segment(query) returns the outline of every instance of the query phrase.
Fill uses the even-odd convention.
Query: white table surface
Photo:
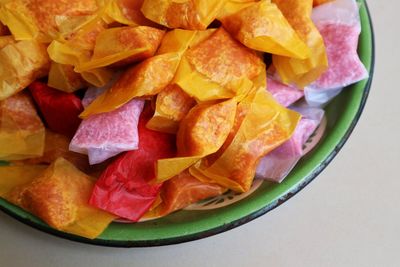
[[[400,91],[398,87],[400,75],[399,65],[400,33],[398,29],[400,18],[400,2],[395,0],[377,1],[369,0],[369,3],[374,22],[377,46],[377,57],[375,77],[370,97],[364,113],[359,124],[348,142],[336,158],[318,178],[299,194],[277,209],[250,223],[222,234],[202,240],[184,244],[164,247],[143,249],[119,249],[91,246],[63,240],[38,231],[20,223],[0,212],[0,267],[20,267],[24,266],[39,267],[133,266],[172,267],[224,266],[400,266],[400,179],[398,170],[400,166],[400,143],[397,139],[400,135]]]

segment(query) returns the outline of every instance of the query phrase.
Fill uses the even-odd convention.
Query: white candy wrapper
[[[278,102],[282,105],[286,107],[290,106],[291,105],[300,99],[304,96],[304,92],[293,86],[289,86],[278,81],[273,78],[269,77],[267,77],[267,89]]]
[[[303,115],[291,139],[270,153],[261,160],[257,168],[256,174],[257,178],[279,183],[283,181],[290,172],[293,169],[304,154],[303,149],[304,145],[320,124],[324,115],[324,110],[317,108],[305,107],[307,108],[291,108]]]
[[[138,133],[138,124],[139,118],[144,106],[144,100],[133,100],[116,110],[108,113],[104,113],[92,116],[82,122],[70,145],[70,150],[79,153],[88,155],[90,164],[92,165],[100,163],[123,152],[138,149],[139,140]],[[103,93],[109,86],[101,88],[92,88],[88,89],[82,102],[85,107],[89,105],[95,98]]]
[[[337,0],[317,7],[313,10],[312,19],[320,32],[324,40],[328,57],[329,64],[329,68],[316,82],[305,88],[306,99],[311,106],[323,106],[340,93],[343,88],[360,81],[368,78],[368,73],[364,65],[360,60],[357,52],[359,36],[361,32],[361,26],[359,14],[359,8],[355,0]]]

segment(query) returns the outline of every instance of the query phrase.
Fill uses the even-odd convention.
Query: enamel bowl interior
[[[282,184],[272,184],[264,182],[255,192],[240,201],[225,207],[211,210],[186,210],[180,211],[161,219],[134,224],[112,223],[100,237],[94,240],[90,240],[57,231],[51,228],[34,216],[0,199],[0,209],[22,222],[41,230],[67,239],[87,243],[106,246],[127,247],[156,246],[180,243],[207,237],[233,228],[250,221],[264,214],[280,205],[302,189],[310,182],[328,165],[348,139],[360,116],[368,96],[372,78],[374,61],[374,42],[372,26],[368,10],[365,1],[359,1],[361,8],[362,31],[359,48],[359,55],[370,73],[369,79],[349,87],[326,108],[328,123],[325,135],[316,148],[304,158],[301,161]]]

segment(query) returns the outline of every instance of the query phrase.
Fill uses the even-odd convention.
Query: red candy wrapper
[[[158,159],[176,157],[175,135],[167,134],[150,130],[146,128],[147,122],[152,118],[152,111],[148,108],[141,115],[139,123],[139,146],[138,150],[128,152],[120,156],[112,163],[108,167],[98,180],[95,186],[89,203],[94,206],[129,220],[136,222],[150,209],[157,198],[162,185],[154,182],[155,174],[155,164]]]
[[[52,88],[41,82],[34,82],[29,87],[31,93],[40,110],[40,111],[46,122],[49,129],[55,132],[71,137],[74,135],[81,122],[79,115],[83,110],[83,107],[80,99],[76,96],[74,94],[62,92]]]

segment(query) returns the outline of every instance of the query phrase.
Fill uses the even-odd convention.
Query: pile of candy
[[[0,0],[0,160],[7,161],[9,165],[0,167],[0,197],[34,214],[56,229],[89,238],[97,238],[114,219],[121,218],[134,222],[145,219],[162,217],[199,201],[222,194],[229,189],[240,193],[249,191],[255,177],[280,183],[304,154],[303,145],[321,122],[325,112],[321,108],[345,87],[366,78],[368,74],[356,53],[361,29],[358,6],[355,0],[316,1],[308,0],[72,0]]]

